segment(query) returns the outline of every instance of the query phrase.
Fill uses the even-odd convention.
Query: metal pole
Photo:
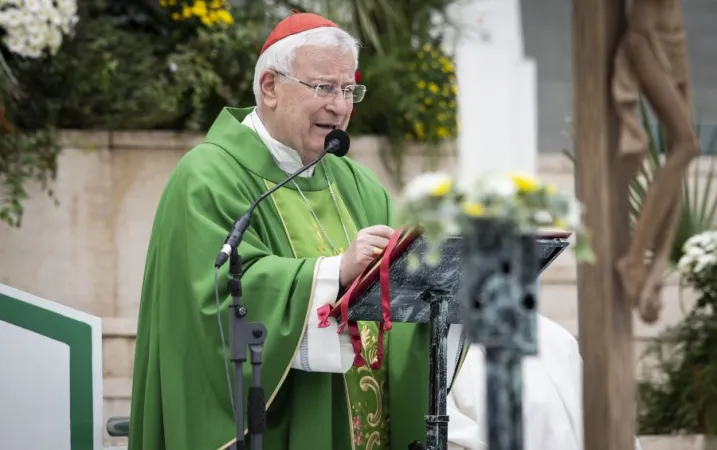
[[[537,354],[537,295],[536,288],[538,269],[537,245],[534,236],[519,235],[511,223],[494,219],[474,219],[473,228],[466,236],[466,241],[462,293],[466,315],[465,327],[468,344],[475,343],[484,346],[486,357],[486,413],[488,429],[488,450],[523,450],[522,360],[524,356]]]

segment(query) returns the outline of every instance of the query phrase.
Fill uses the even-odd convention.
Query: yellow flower
[[[483,205],[479,203],[475,202],[465,202],[462,206],[463,211],[468,215],[472,217],[477,217],[481,216],[485,213],[485,209]]]
[[[452,187],[452,181],[449,179],[442,181],[434,187],[431,191],[431,196],[436,197],[442,197],[446,195],[451,191]]]
[[[196,16],[201,17],[205,16],[207,13],[207,6],[205,0],[196,0],[192,8],[192,11]]]
[[[218,19],[228,25],[230,25],[234,23],[234,19],[232,15],[226,10],[221,10],[216,13]]]
[[[178,12],[173,12],[171,16],[173,20],[178,21],[182,18]]]
[[[422,80],[417,82],[417,87],[420,89],[424,89],[426,86],[426,82]]]
[[[539,183],[532,178],[521,174],[511,174],[511,179],[516,187],[520,192],[527,193],[531,193],[536,191],[539,187]]]
[[[433,93],[434,93],[438,92],[439,88],[438,87],[435,83],[432,82],[428,85],[428,89]]]
[[[425,133],[424,127],[422,122],[417,122],[414,127],[415,128],[416,136],[420,139],[424,137]]]
[[[437,134],[439,138],[443,138],[444,139],[450,137],[450,132],[444,127],[439,127],[437,131]]]

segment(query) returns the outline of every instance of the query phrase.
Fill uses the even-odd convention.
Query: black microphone
[[[218,268],[225,264],[232,252],[239,244],[246,230],[249,226],[251,217],[256,206],[267,197],[280,188],[319,162],[328,152],[338,157],[342,157],[347,154],[350,146],[350,139],[348,135],[345,131],[338,129],[334,129],[325,137],[324,149],[322,153],[316,158],[267,191],[251,204],[247,212],[240,217],[234,224],[232,231],[227,237],[215,261],[215,267]]]

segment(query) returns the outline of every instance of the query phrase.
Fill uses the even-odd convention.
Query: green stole
[[[291,189],[279,189],[271,198],[280,218],[295,257],[299,258],[323,256],[333,256],[343,253],[348,247],[345,234],[352,242],[358,231],[339,193],[337,186],[332,181],[333,199],[329,190],[303,192],[303,198],[298,191]],[[387,414],[389,410],[387,365],[388,333],[383,336],[385,353],[380,369],[373,369],[368,366],[357,367],[353,365],[343,377],[347,409],[350,425],[346,431],[351,437],[351,450],[388,449],[390,437]],[[374,322],[359,322],[363,358],[369,365],[377,359],[378,326]],[[268,190],[274,184],[265,180]],[[311,209],[315,213],[319,223],[314,219]],[[329,236],[328,241],[324,233]]]

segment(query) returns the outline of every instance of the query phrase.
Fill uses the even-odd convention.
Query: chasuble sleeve
[[[257,181],[230,157],[213,146],[201,145],[184,156],[170,177],[158,207],[147,256],[137,341],[135,386],[137,394],[133,407],[133,426],[138,430],[141,420],[148,415],[151,396],[160,396],[162,406],[152,409],[165,424],[175,424],[177,429],[197,428],[196,442],[167,442],[168,448],[215,448],[232,435],[234,428],[227,374],[233,380],[235,368],[229,359],[230,339],[228,311],[232,301],[227,285],[229,262],[215,273],[214,260],[236,218],[245,212],[261,187]],[[263,323],[268,330],[262,355],[262,380],[269,402],[279,389],[290,369],[309,319],[311,295],[319,259],[277,256],[291,253],[280,223],[262,210],[259,206],[239,248],[243,267],[241,303],[248,309],[246,321]],[[251,365],[247,362],[243,367],[245,401],[251,381]]]
[[[318,264],[315,286],[311,302],[311,310],[306,330],[302,339],[299,350],[292,363],[292,368],[308,372],[341,373],[346,373],[353,364],[354,356],[353,348],[347,331],[338,334],[338,324],[334,318],[327,318],[325,326],[319,327],[321,321],[319,311],[329,305],[335,305],[339,291],[340,267],[342,255],[332,257],[322,258]]]

